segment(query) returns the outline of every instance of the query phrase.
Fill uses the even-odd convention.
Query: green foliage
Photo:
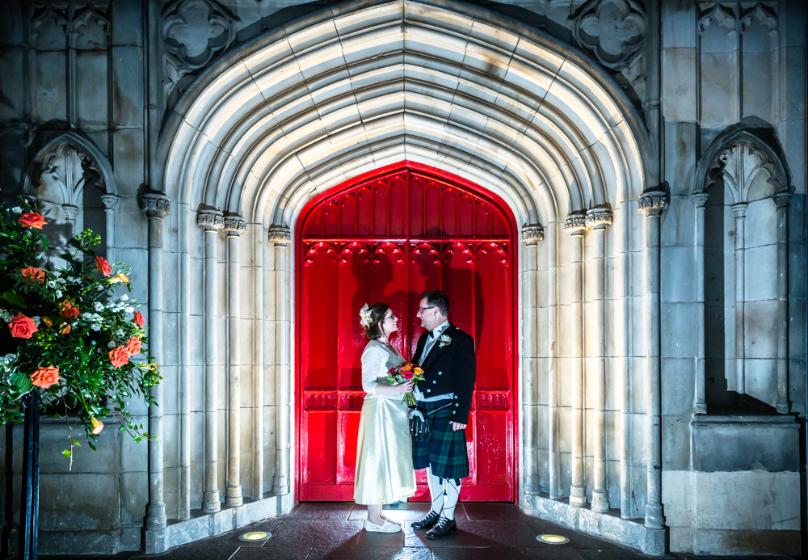
[[[135,320],[137,302],[130,298],[129,267],[121,263],[108,263],[94,252],[101,243],[101,236],[87,228],[57,251],[59,259],[53,259],[43,230],[21,223],[21,216],[37,211],[28,200],[20,199],[18,206],[0,208],[0,424],[23,422],[23,397],[31,391],[39,391],[42,404],[41,413],[79,420],[90,448],[103,428],[102,419],[112,415],[119,417],[120,428],[138,441],[148,437],[142,424],[136,423],[128,409],[129,403],[141,398],[151,405],[150,389],[161,381],[157,364],[148,360],[146,331]],[[33,334],[14,330],[12,323],[21,314],[37,328]],[[72,459],[73,448],[80,443],[70,435],[63,456]],[[58,381],[39,372],[52,367],[58,368]],[[113,352],[117,352],[118,362],[114,363]],[[57,268],[52,262],[59,260],[62,264]]]

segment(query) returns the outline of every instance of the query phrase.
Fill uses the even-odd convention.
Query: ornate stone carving
[[[691,195],[691,199],[694,204],[697,208],[703,208],[707,203],[709,199],[709,194],[702,192],[698,192],[700,193],[695,193]]]
[[[772,8],[761,3],[757,3],[751,8],[744,11],[740,21],[740,27],[742,32],[746,32],[756,24],[758,24],[769,30],[769,32],[773,32],[777,29],[778,21],[776,12]]]
[[[711,8],[703,12],[700,17],[698,23],[698,31],[701,35],[710,27],[714,25],[724,28],[729,35],[737,31],[738,22],[734,12],[730,7],[723,6],[717,1]]]
[[[170,201],[164,193],[157,191],[147,191],[139,196],[139,207],[142,208],[149,218],[163,218],[170,212]]]
[[[638,210],[643,214],[647,216],[660,216],[668,205],[669,201],[669,196],[664,190],[652,190],[644,193],[638,200],[639,205]]]
[[[732,205],[732,209],[733,213],[736,218],[745,218],[747,212],[748,204],[744,202],[740,202]]]
[[[74,38],[73,41],[76,48],[81,49],[93,49],[106,48],[108,43],[110,24],[109,20],[106,14],[91,6],[87,6],[76,11],[74,19],[71,22],[71,32]]]
[[[563,226],[565,230],[574,236],[583,235],[586,229],[586,215],[581,212],[572,212],[565,218]]]
[[[205,208],[197,212],[197,225],[206,231],[216,231],[221,230],[224,226],[224,217],[221,211],[211,208]]]
[[[229,214],[224,216],[224,232],[229,236],[239,237],[246,228],[246,222],[241,216],[234,214]]]
[[[290,230],[285,226],[276,225],[269,228],[268,235],[268,240],[273,243],[277,245],[286,245],[290,242],[291,238]]]
[[[647,33],[647,18],[642,4],[634,0],[589,0],[580,7],[572,17],[573,21],[572,29],[573,35],[578,44],[593,53],[598,60],[606,67],[618,70],[628,65],[643,46]]]
[[[40,49],[65,49],[67,42],[68,12],[66,7],[62,8],[57,8],[48,3],[43,6],[34,8],[32,16],[30,29],[31,41],[34,47]]]
[[[544,232],[543,227],[539,224],[523,225],[522,232],[522,238],[525,245],[534,245],[543,240],[544,238]]]
[[[119,201],[119,197],[114,194],[108,193],[101,196],[102,203],[104,204],[105,210],[114,210],[117,208]]]
[[[173,0],[165,6],[162,15],[162,35],[166,52],[164,64],[165,90],[167,95],[184,76],[206,65],[219,53],[229,47],[236,35],[236,27],[234,23],[239,21],[239,16],[216,0]]]
[[[711,185],[720,178],[724,180],[724,184],[730,188],[735,201],[744,201],[749,199],[750,190],[758,183],[762,173],[765,181],[769,183],[774,192],[784,191],[787,184],[784,170],[770,150],[759,147],[749,136],[743,136],[736,139],[725,148],[719,152],[708,174],[707,186]]]
[[[611,209],[604,207],[596,207],[588,210],[586,214],[586,224],[588,228],[597,230],[604,229],[612,224],[613,215]]]
[[[792,193],[788,191],[782,191],[775,193],[772,197],[778,209],[786,208],[790,205],[790,201],[792,197]]]

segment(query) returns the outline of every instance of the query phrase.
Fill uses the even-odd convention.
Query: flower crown
[[[366,302],[359,311],[360,321],[360,325],[366,329],[370,327],[372,319],[371,318],[371,313],[369,307]]]

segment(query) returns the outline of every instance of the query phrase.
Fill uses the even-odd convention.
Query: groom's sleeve
[[[467,424],[476,375],[476,362],[474,344],[472,337],[468,335],[462,337],[456,356],[455,371],[455,393],[457,397],[453,414],[453,421],[463,424]]]

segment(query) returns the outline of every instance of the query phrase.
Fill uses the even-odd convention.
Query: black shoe
[[[455,520],[441,516],[440,518],[433,528],[428,531],[426,535],[428,539],[438,539],[447,536],[456,530],[457,526]]]
[[[438,521],[440,517],[439,513],[432,511],[430,511],[427,515],[420,520],[415,522],[411,523],[411,527],[416,530],[429,529],[435,525]]]

